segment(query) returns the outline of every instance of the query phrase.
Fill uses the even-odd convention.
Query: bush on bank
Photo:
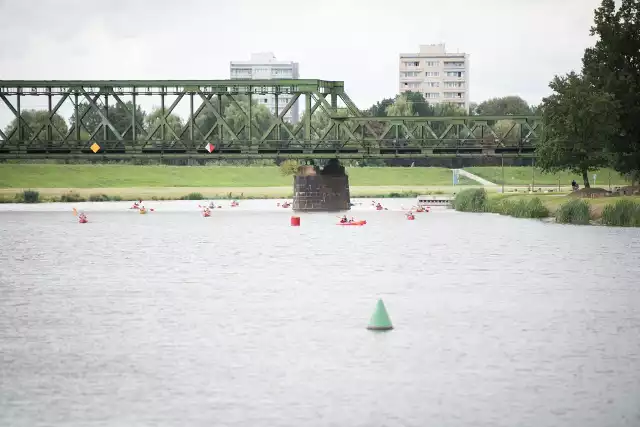
[[[536,197],[528,200],[521,199],[516,201],[508,199],[502,199],[489,202],[487,207],[489,212],[516,217],[517,218],[526,218],[537,219],[549,217],[550,213],[548,209],[539,198]]]
[[[559,223],[568,224],[584,225],[589,224],[590,218],[590,206],[588,202],[582,199],[574,199],[561,205],[558,209],[555,214],[556,221]]]
[[[487,207],[488,203],[487,194],[484,189],[466,189],[456,195],[452,203],[454,209],[463,212],[488,212]]]
[[[640,227],[640,203],[629,200],[618,200],[614,205],[606,205],[602,213],[602,224],[609,226],[632,227]]]
[[[528,200],[512,200],[505,198],[494,200],[489,199],[484,189],[466,189],[457,194],[453,202],[454,209],[463,212],[488,212],[511,216],[519,218],[544,218],[549,216],[549,211],[540,199],[536,197]]]

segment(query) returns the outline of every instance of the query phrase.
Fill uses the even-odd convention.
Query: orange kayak
[[[361,220],[363,221],[358,221],[342,223],[337,223],[337,225],[346,226],[361,226],[366,224],[367,223],[366,220]]]

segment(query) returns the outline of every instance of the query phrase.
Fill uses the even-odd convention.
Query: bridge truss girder
[[[346,158],[505,155],[512,156],[531,155],[541,131],[541,118],[528,116],[404,117],[367,117],[358,109],[345,92],[343,82],[315,80],[217,80],[213,81],[0,81],[0,107],[12,114],[16,125],[0,131],[0,158],[57,158],[80,157],[130,158],[137,157],[279,158],[336,157]],[[47,119],[34,130],[24,118],[22,100],[36,96],[47,100]],[[278,114],[260,128],[255,120],[253,97],[265,94],[273,95]],[[157,121],[147,127],[137,112],[139,96],[154,96],[160,100],[160,114]],[[178,130],[168,122],[176,107],[185,98],[189,105],[189,116]],[[71,105],[74,122],[66,132],[58,127],[54,118],[64,104]],[[306,113],[296,125],[286,122],[285,117],[297,102],[304,102]],[[125,125],[115,123],[111,114],[114,104],[129,116]],[[234,106],[241,115],[241,120],[229,123],[222,106]],[[99,114],[100,122],[95,128],[88,127],[85,118],[90,109]],[[316,130],[312,119],[318,114],[324,115],[326,127]],[[205,114],[212,120],[204,129],[200,120]],[[210,142],[216,149],[211,154],[205,148]],[[96,154],[91,149],[93,143],[100,147]],[[166,105],[167,97],[176,97],[170,105]],[[280,109],[281,98],[287,98],[284,108]],[[123,100],[125,96],[130,98],[130,105]],[[338,108],[338,101],[345,107]]]

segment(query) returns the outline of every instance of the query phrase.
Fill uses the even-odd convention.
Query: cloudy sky
[[[394,96],[398,88],[398,53],[418,51],[418,45],[445,42],[448,50],[470,53],[471,57],[470,88],[472,101],[478,102],[496,96],[519,95],[531,103],[537,103],[549,93],[548,82],[554,75],[579,68],[583,49],[595,41],[588,35],[594,11],[601,0],[315,0],[179,0],[0,0],[0,79],[225,79],[229,77],[229,60],[247,60],[252,52],[271,51],[280,59],[300,62],[301,77],[345,81],[347,92],[362,110],[381,98]]]

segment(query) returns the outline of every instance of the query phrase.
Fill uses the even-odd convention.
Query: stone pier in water
[[[323,169],[316,166],[300,166],[298,172],[294,177],[294,186],[293,211],[317,211],[332,212],[350,210],[350,202],[349,181],[344,168],[337,160],[331,160]]]

